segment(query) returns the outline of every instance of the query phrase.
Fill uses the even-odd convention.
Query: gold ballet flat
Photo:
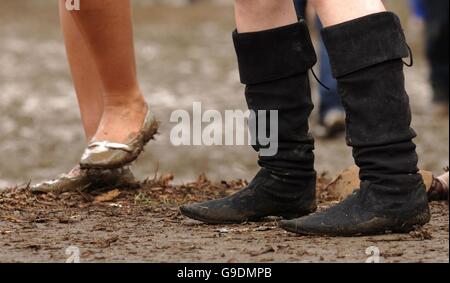
[[[82,157],[80,163],[80,167],[83,169],[113,169],[120,168],[129,164],[136,160],[143,150],[145,145],[157,134],[158,127],[158,123],[152,116],[149,109],[148,111],[142,128],[137,135],[125,144],[106,141],[96,141],[89,144]]]
[[[118,186],[132,184],[136,181],[133,174],[129,168],[125,168],[119,169],[102,171],[93,175],[84,170],[81,170],[78,166],[70,172],[78,171],[76,175],[72,176],[69,174],[65,174],[61,175],[55,179],[37,184],[30,187],[30,190],[35,193],[56,193],[56,194],[73,191],[80,191],[94,187],[97,188],[111,186]]]

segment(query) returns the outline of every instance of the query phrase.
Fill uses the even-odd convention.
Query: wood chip
[[[111,201],[118,197],[121,193],[118,189],[114,189],[116,190],[113,190],[95,197],[94,200],[95,203],[98,203]]]

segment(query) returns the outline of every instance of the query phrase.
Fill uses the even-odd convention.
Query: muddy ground
[[[174,184],[186,183],[204,172],[219,186],[213,186],[203,179],[186,187],[147,183],[138,191],[121,190],[121,195],[109,202],[94,203],[90,194],[48,195],[35,196],[23,191],[3,191],[0,196],[0,262],[22,262],[39,261],[64,262],[66,247],[74,245],[80,248],[82,261],[105,261],[194,262],[199,261],[260,262],[283,261],[364,262],[368,256],[364,252],[368,246],[377,246],[388,262],[449,261],[448,203],[432,203],[433,221],[420,231],[409,235],[391,235],[357,238],[322,238],[298,237],[276,228],[274,220],[237,226],[206,226],[180,217],[177,207],[181,203],[225,195],[242,186],[243,182],[232,182],[227,186],[219,180],[250,179],[257,170],[255,153],[248,147],[174,147],[169,143],[170,115],[176,109],[192,109],[192,101],[201,101],[205,109],[246,109],[242,87],[239,82],[230,32],[234,27],[232,9],[229,5],[217,6],[209,3],[185,7],[179,6],[149,5],[147,1],[134,1],[136,47],[141,87],[162,123],[161,134],[134,167],[135,174],[142,179],[158,172],[172,172],[175,176]],[[58,23],[57,10],[54,1],[10,0],[0,2],[0,152],[0,188],[40,181],[69,170],[78,161],[85,144]],[[414,112],[414,127],[419,135],[416,141],[420,158],[420,167],[438,173],[448,164],[449,119],[433,115],[427,65],[423,57],[421,25],[405,16],[405,1],[388,1],[400,7],[408,38],[414,50],[416,66],[406,70],[407,86]],[[352,164],[350,150],[345,146],[343,137],[331,140],[317,140],[317,171],[331,176]],[[329,200],[321,198],[323,207],[331,204]],[[315,129],[316,119],[315,113],[310,123]]]
[[[226,196],[245,186],[245,181],[215,183],[202,176],[195,182],[180,186],[171,185],[172,175],[167,175],[140,183],[137,188],[115,189],[93,192],[79,192],[56,195],[51,194],[35,195],[24,189],[13,189],[0,193],[0,262],[63,262],[67,260],[66,248],[74,246],[79,249],[81,262],[228,262],[232,263],[247,262],[366,262],[366,249],[373,246],[379,249],[384,262],[449,262],[448,202],[432,202],[432,222],[417,231],[404,235],[388,234],[379,236],[347,238],[304,237],[285,232],[277,227],[277,219],[268,219],[262,222],[239,225],[206,225],[186,218],[179,214],[178,206],[183,203]],[[333,203],[324,187],[329,178],[321,177],[318,187],[318,194],[321,210]]]

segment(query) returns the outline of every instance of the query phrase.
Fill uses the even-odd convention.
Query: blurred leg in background
[[[327,89],[319,85],[319,89],[318,90],[320,102],[319,109],[319,125],[314,132],[316,136],[326,138],[335,136],[345,130],[345,115],[337,89],[337,81],[333,78],[328,53],[321,37],[319,43],[319,53],[320,71],[319,80],[330,89]],[[295,3],[298,16],[302,18],[306,18],[307,0],[295,0]],[[316,19],[316,25],[319,30],[323,28],[319,18]]]
[[[307,19],[306,18],[307,8],[308,0],[294,0],[296,11],[299,18]]]
[[[426,38],[427,54],[431,70],[431,82],[433,90],[433,100],[436,105],[436,113],[448,115],[449,99],[449,39],[449,1],[437,0],[420,0],[424,9],[424,13],[426,24]]]

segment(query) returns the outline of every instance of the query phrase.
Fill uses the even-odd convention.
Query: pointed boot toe
[[[201,203],[196,203],[180,207],[180,212],[185,216],[189,218],[209,224],[227,224],[242,223],[247,221],[247,218],[238,211],[237,211],[232,207],[217,200],[208,201]]]
[[[347,237],[352,236],[375,235],[390,233],[407,233],[413,230],[417,227],[426,224],[430,219],[430,214],[427,203],[424,189],[417,198],[422,199],[421,203],[414,203],[413,201],[405,207],[401,206],[394,208],[390,211],[381,205],[373,202],[372,194],[364,188],[360,191],[356,191],[350,196],[342,202],[323,211],[300,218],[288,221],[281,221],[279,226],[287,231],[302,235],[321,236],[338,236]]]

